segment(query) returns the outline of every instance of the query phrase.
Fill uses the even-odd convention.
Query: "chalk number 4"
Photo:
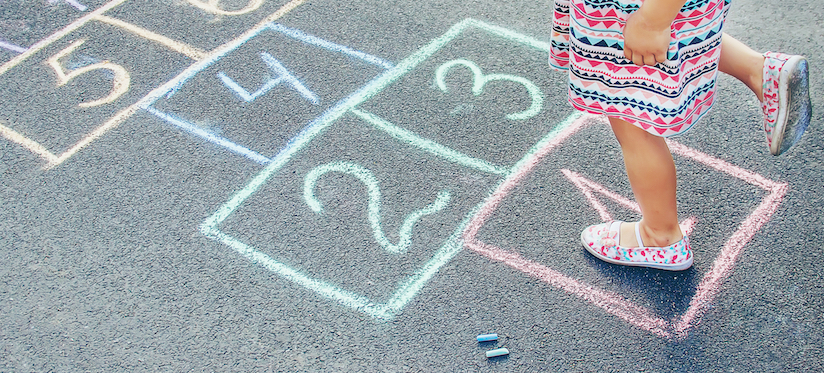
[[[84,40],[74,41],[70,46],[59,52],[47,60],[48,65],[53,68],[57,76],[57,86],[59,87],[84,74],[96,70],[109,70],[114,74],[113,87],[108,95],[97,100],[81,103],[77,106],[84,107],[93,107],[109,103],[115,101],[129,89],[130,81],[129,73],[120,65],[107,61],[100,62],[69,71],[64,70],[59,61],[62,58],[70,54],[86,41]]]

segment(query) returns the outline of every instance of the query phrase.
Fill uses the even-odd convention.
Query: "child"
[[[576,109],[608,116],[611,127],[622,149],[626,170],[633,192],[642,212],[642,219],[637,223],[611,222],[589,226],[581,235],[583,245],[592,255],[611,263],[671,270],[684,270],[692,266],[693,258],[688,237],[682,233],[677,220],[675,165],[664,138],[685,132],[709,110],[715,100],[715,81],[719,70],[735,77],[747,85],[761,102],[767,142],[772,154],[779,155],[793,145],[805,130],[811,118],[807,64],[803,57],[768,52],[762,55],[721,31],[729,6],[729,0],[555,0],[550,64],[554,69],[569,70],[569,101]]]

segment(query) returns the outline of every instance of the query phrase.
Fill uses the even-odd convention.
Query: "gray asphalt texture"
[[[744,247],[718,291],[683,336],[662,336],[631,323],[587,300],[464,247],[440,267],[392,318],[381,319],[251,260],[226,243],[203,234],[201,224],[259,175],[266,166],[175,126],[143,108],[54,168],[18,142],[0,139],[0,372],[134,371],[361,372],[715,371],[824,371],[824,288],[821,284],[824,153],[824,10],[816,0],[735,0],[724,30],[756,49],[806,55],[810,65],[813,120],[802,140],[784,156],[771,157],[763,140],[758,103],[745,86],[727,75],[719,78],[717,103],[708,115],[677,142],[789,187],[784,200]],[[338,119],[293,156],[222,223],[219,230],[307,276],[379,303],[386,300],[454,237],[457,227],[496,189],[502,178],[453,163],[391,137],[349,112]],[[516,252],[597,290],[615,294],[665,320],[677,320],[688,310],[697,288],[727,240],[767,195],[765,190],[678,156],[680,216],[698,218],[692,240],[696,255],[694,267],[684,273],[621,267],[599,262],[579,246],[580,230],[601,218],[560,170],[573,170],[623,196],[632,197],[617,142],[605,125],[583,127],[546,156],[505,198],[478,233],[478,240]],[[470,29],[358,106],[422,137],[493,164],[511,167],[574,110],[566,103],[564,74],[548,69],[544,53],[481,31]],[[335,105],[386,72],[384,68],[271,33],[261,33],[188,80],[174,95],[160,97],[152,106],[270,158],[294,143],[296,134]],[[93,21],[69,33],[0,76],[0,123],[59,155],[96,127],[191,67],[194,60],[116,27]],[[469,17],[542,41],[549,42],[552,2],[434,1],[329,1],[305,1],[276,21],[283,26],[398,64]],[[151,1],[127,1],[104,14],[209,52],[236,38],[288,2],[264,1],[256,11],[237,16],[211,14],[184,2]],[[396,242],[404,216],[433,202],[439,190],[452,192],[449,206],[418,221],[407,253],[391,255],[377,244],[368,221],[367,187],[353,176],[336,173],[321,176],[314,190],[326,210],[312,213],[303,198],[304,176],[316,166],[344,160],[368,168],[380,183],[382,222],[389,241]],[[106,4],[104,0],[80,1],[88,9],[81,11],[68,2],[0,1],[0,41],[27,48]],[[545,98],[540,114],[521,122],[501,119],[530,105],[522,87],[493,80],[475,97],[468,68],[456,67],[447,74],[448,95],[433,84],[436,68],[455,58],[473,61],[486,73],[524,76],[539,87]],[[132,78],[129,90],[112,103],[92,108],[76,106],[108,94],[113,76],[97,70],[59,87],[47,59],[82,38],[85,45],[59,61],[68,72],[105,60],[124,66]],[[229,92],[215,75],[223,71],[251,93],[271,76],[260,52],[273,56],[320,98],[316,106],[282,83],[248,104]],[[599,196],[614,218],[637,220],[638,214]],[[221,1],[223,8],[239,10],[254,1]],[[509,348],[509,356],[486,359],[486,350]],[[499,341],[479,344],[476,335],[497,332]],[[0,64],[12,60],[19,52],[0,48]]]

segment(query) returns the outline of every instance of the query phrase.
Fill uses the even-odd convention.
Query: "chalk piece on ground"
[[[500,348],[500,349],[493,350],[486,352],[486,357],[489,358],[501,356],[508,355],[509,353],[508,349],[504,348]]]
[[[485,334],[481,335],[477,335],[477,341],[479,342],[483,342],[494,341],[498,339],[498,335],[496,334]]]

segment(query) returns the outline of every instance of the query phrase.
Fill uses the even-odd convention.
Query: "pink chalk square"
[[[464,245],[469,249],[492,260],[497,261],[580,298],[631,324],[664,338],[683,338],[695,326],[719,293],[723,282],[729,276],[746,245],[776,211],[787,191],[787,184],[773,181],[760,175],[683,145],[675,141],[668,141],[669,148],[675,156],[743,182],[765,192],[753,210],[734,227],[731,235],[727,237],[715,258],[704,258],[710,264],[698,283],[685,310],[671,317],[661,316],[649,307],[640,304],[615,291],[607,290],[568,275],[546,263],[531,259],[513,247],[505,248],[484,242],[478,237],[478,233],[519,185],[541,164],[545,157],[580,130],[589,126],[607,126],[606,117],[592,115],[582,115],[570,125],[559,132],[529,159],[521,163],[486,201],[463,232]],[[603,220],[611,220],[610,214],[600,200],[609,200],[629,210],[639,211],[637,204],[576,172],[562,167],[560,176],[576,187],[575,193],[582,193],[589,204]],[[700,218],[691,216],[680,223],[688,234]]]

